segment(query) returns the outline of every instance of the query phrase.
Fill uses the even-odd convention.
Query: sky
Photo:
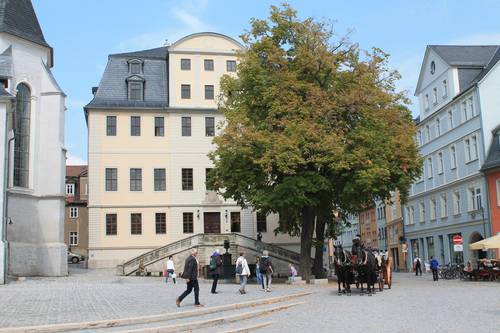
[[[251,1],[225,0],[78,0],[32,0],[46,39],[54,49],[55,58],[54,75],[67,96],[65,120],[65,144],[68,151],[68,164],[87,164],[87,126],[82,108],[92,99],[91,88],[99,85],[109,54],[160,47],[193,32],[214,31],[236,38],[249,28],[249,21],[252,17],[267,18],[270,5],[279,5],[282,1],[256,0]],[[378,1],[368,0],[289,0],[289,4],[297,10],[299,17],[333,21],[338,34],[343,35],[349,32],[351,41],[358,43],[361,49],[367,50],[377,47],[390,54],[390,67],[401,72],[402,78],[398,84],[398,89],[407,91],[413,102],[410,107],[416,116],[418,107],[413,96],[425,48],[430,44],[500,44],[500,28],[498,17],[500,10],[500,0],[382,0]]]

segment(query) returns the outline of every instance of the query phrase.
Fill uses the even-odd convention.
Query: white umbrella
[[[497,236],[493,236],[474,243],[469,245],[470,250],[481,250],[496,249],[500,249],[500,234],[495,235]]]

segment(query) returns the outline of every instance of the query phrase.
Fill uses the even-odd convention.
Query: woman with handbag
[[[235,271],[236,275],[238,275],[240,279],[240,288],[239,290],[240,294],[246,294],[245,287],[247,283],[247,280],[250,275],[250,270],[247,261],[244,257],[244,252],[240,250],[239,255],[240,255],[236,262],[236,267]]]

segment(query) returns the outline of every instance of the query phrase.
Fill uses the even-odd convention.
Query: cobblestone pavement
[[[403,273],[394,275],[393,288],[371,297],[366,296],[360,297],[355,290],[352,297],[336,296],[336,283],[325,286],[295,285],[275,285],[272,293],[261,293],[256,285],[248,285],[248,294],[242,296],[237,293],[238,286],[233,284],[220,284],[218,295],[211,295],[209,283],[201,283],[201,301],[208,306],[227,304],[306,291],[315,293],[300,300],[306,303],[285,311],[252,320],[241,325],[271,321],[275,324],[261,332],[307,331],[312,332],[393,332],[402,333],[425,332],[500,332],[500,282],[433,281],[431,276],[418,277]],[[161,278],[119,277],[114,275],[114,270],[88,270],[73,268],[69,277],[61,278],[34,278],[21,282],[13,282],[0,288],[0,327],[87,321],[130,317],[193,309],[193,296],[188,296],[179,310],[173,301],[185,288],[184,282],[173,285],[170,280],[167,286]],[[216,332],[216,328],[207,331]]]

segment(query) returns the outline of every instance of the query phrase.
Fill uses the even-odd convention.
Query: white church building
[[[67,250],[63,235],[65,199],[64,195],[65,173],[64,125],[65,95],[55,80],[51,72],[53,65],[53,50],[46,42],[30,0],[0,0],[0,182],[0,206],[2,210],[0,228],[0,284],[5,282],[7,274],[14,276],[61,276],[67,274]]]

